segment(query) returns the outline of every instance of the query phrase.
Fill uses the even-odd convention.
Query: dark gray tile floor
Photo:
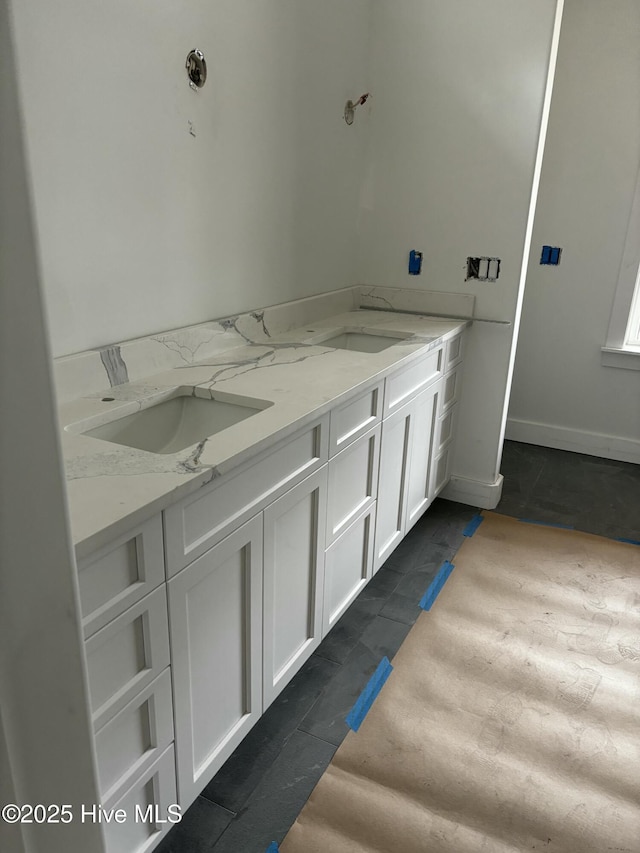
[[[553,449],[512,442],[506,442],[501,471],[505,479],[502,498],[497,511],[509,515],[533,519],[544,522],[567,524],[579,530],[613,538],[640,539],[640,466],[636,465]]]
[[[281,842],[347,732],[345,718],[384,654],[392,659],[419,613],[419,601],[443,561],[452,560],[463,539],[462,531],[477,509],[438,499],[403,541],[311,657],[159,847],[159,853],[265,853],[271,841]],[[640,540],[640,466],[512,442],[505,442],[502,470],[505,480],[499,513],[545,522],[567,524],[584,531],[615,538]]]

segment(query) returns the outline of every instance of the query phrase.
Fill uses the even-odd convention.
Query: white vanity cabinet
[[[102,727],[143,689],[147,687],[169,664],[169,642],[167,624],[166,595],[164,584],[121,614],[106,626],[85,641],[85,645],[93,723],[96,731]]]
[[[464,343],[464,334],[460,334],[446,343],[444,350],[444,374],[436,411],[436,417],[429,490],[433,500],[442,490],[449,480],[461,384]]]
[[[263,710],[267,708],[319,644],[323,636],[322,629],[324,571],[324,537],[327,497],[327,469],[326,465],[266,508],[264,512],[264,593],[263,668]]]
[[[406,370],[397,372],[387,379],[385,391],[385,417],[382,424],[382,431],[373,568],[376,572],[431,502],[430,485],[436,415],[441,387],[442,365],[442,349],[436,349]]]
[[[264,711],[318,645],[322,637],[322,603],[327,470],[325,465],[266,507],[168,580],[179,802],[185,809],[199,794]],[[217,497],[225,504],[224,486]]]
[[[399,543],[403,536],[406,499],[406,476],[409,454],[409,440],[413,415],[413,407],[409,404],[386,419],[382,426],[381,449],[376,516],[374,559],[374,572],[378,569]]]
[[[327,633],[369,580],[372,572],[373,540],[380,446],[381,386],[343,407],[337,414],[341,425],[347,425],[349,407],[354,417],[359,411],[363,421],[376,424],[364,434],[360,428],[349,430],[350,441],[337,442],[329,447],[344,448],[328,461],[328,494],[323,615],[323,634]],[[366,400],[373,405],[374,416],[371,416],[371,406],[362,404]]]
[[[175,718],[178,791],[180,806],[187,808],[322,639],[322,620],[329,419],[327,415],[168,508],[164,516]]]
[[[115,539],[105,547],[78,563],[78,575],[84,635],[86,639],[164,582],[165,577],[161,518],[159,514]]]
[[[373,539],[375,520],[375,503],[362,512],[325,552],[325,572],[323,618],[323,637],[329,631],[371,578],[373,561]]]
[[[416,398],[399,409],[383,421],[378,490],[374,562],[374,571],[378,570],[411,527],[428,507],[433,498],[430,488],[435,421],[440,384],[436,381],[433,386],[419,394]]]
[[[185,807],[192,802],[262,714],[262,606],[263,584],[262,566],[263,544],[262,516],[258,515],[211,548],[168,582],[174,697],[179,802]]]
[[[386,381],[380,457],[373,570],[377,571],[406,534],[424,513],[448,481],[460,382],[463,338],[460,334],[412,365],[391,375]]]
[[[169,746],[155,762],[124,792],[120,798],[108,804],[107,808],[116,810],[123,809],[127,816],[127,820],[121,823],[111,821],[105,827],[106,846],[108,853],[148,853],[155,848],[161,839],[173,826],[172,820],[177,820],[174,810],[177,800],[175,777],[175,763],[173,746]]]
[[[107,853],[144,853],[153,849],[171,826],[166,821],[167,807],[176,802],[175,765],[173,755],[174,731],[162,528],[161,519],[158,515],[129,531],[78,564],[78,571],[86,656],[101,802],[103,809],[126,808],[126,823],[108,825],[106,835]],[[147,819],[136,821],[136,805]]]
[[[186,810],[448,481],[461,374],[462,334],[381,380],[362,387],[330,412],[199,488],[79,563],[79,580],[102,806],[148,809],[161,818],[173,802]],[[144,853],[154,848],[172,823],[132,822],[107,828],[108,853]]]
[[[435,459],[435,451],[437,444],[437,416],[441,392],[441,382],[437,382],[416,397],[412,407],[413,411],[409,443],[409,463],[407,469],[406,509],[404,519],[404,531],[405,535],[426,511],[435,497],[432,470]]]
[[[164,511],[165,543],[167,575],[171,577],[243,523],[248,520],[302,480],[326,463],[328,456],[328,428],[329,416],[325,416],[245,462],[232,471],[218,478]]]

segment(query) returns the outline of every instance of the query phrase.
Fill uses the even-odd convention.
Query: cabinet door
[[[378,487],[374,559],[374,571],[376,571],[400,542],[404,534],[405,512],[407,488],[407,471],[410,448],[410,435],[414,408],[412,402],[407,404],[383,421],[382,429]]]
[[[329,461],[328,468],[327,533],[327,547],[345,531],[353,521],[375,502],[377,491],[380,431],[379,424]]]
[[[168,582],[179,802],[184,809],[193,801],[260,716],[262,708],[261,683],[262,595],[262,516],[258,515],[216,545]]]
[[[371,578],[373,550],[373,529],[375,514],[375,504],[367,509],[357,520],[353,522],[327,550],[325,556],[324,602],[323,610],[323,632],[325,636]]]
[[[413,403],[413,415],[411,425],[409,463],[407,471],[407,493],[405,527],[405,535],[430,505],[434,497],[431,487],[431,469],[434,462],[434,441],[438,408],[438,399],[441,387],[440,380],[418,396]]]
[[[322,635],[322,613],[324,570],[324,537],[326,517],[327,466],[319,470],[272,504],[264,511],[264,583],[263,702],[266,709],[320,642]]]

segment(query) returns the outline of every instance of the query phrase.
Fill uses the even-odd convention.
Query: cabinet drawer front
[[[453,405],[459,399],[461,376],[461,367],[445,376],[443,384],[442,407],[443,412]]]
[[[85,642],[89,681],[89,688],[94,726],[96,732],[169,665],[169,652],[166,595],[164,586],[155,590]]]
[[[144,773],[173,741],[173,717],[170,669],[165,669],[157,679],[140,693],[111,720],[99,730],[95,737],[102,802],[117,798],[118,792],[129,788],[138,776]]]
[[[262,516],[258,515],[208,551],[182,572],[168,582],[175,711],[175,726],[180,804],[186,807],[193,801],[259,717],[262,709],[261,660],[262,626]]]
[[[443,350],[440,348],[431,352],[419,361],[398,371],[387,378],[385,386],[384,417],[393,412],[442,375]]]
[[[378,477],[380,426],[378,426],[329,461],[329,481],[327,523],[327,545],[334,541],[356,517],[375,501]]]
[[[165,580],[163,542],[161,516],[157,515],[78,564],[78,576],[85,638],[90,636],[158,586]]]
[[[438,421],[435,450],[435,455],[439,456],[452,440],[454,435],[457,412],[458,408],[457,404],[449,407],[440,417]]]
[[[265,710],[319,644],[322,636],[322,612],[324,569],[324,535],[326,520],[327,470],[325,466],[267,508],[264,513],[264,626],[263,657],[263,706]]]
[[[179,819],[175,807],[176,801],[175,768],[173,747],[169,746],[157,760],[119,799],[104,804],[105,809],[123,809],[127,819],[119,824],[114,819],[105,825],[106,847],[107,853],[148,853]]]
[[[363,394],[343,405],[338,407],[331,412],[329,446],[329,457],[333,456],[370,429],[381,420],[383,392],[383,382]]]
[[[323,637],[329,631],[366,584],[372,573],[373,551],[373,532],[375,513],[375,504],[366,510],[332,545],[326,552],[325,559],[324,603],[323,612]]]
[[[287,490],[325,463],[328,455],[328,416],[295,436],[284,441],[266,455],[221,479],[210,487],[204,488],[165,511],[165,527],[167,574],[171,577]]]
[[[444,365],[444,372],[448,372],[450,370],[462,360],[463,354],[463,334],[459,334],[447,342],[445,346]]]
[[[451,445],[449,445],[436,461],[433,467],[432,480],[432,499],[435,498],[448,482],[450,475],[451,449]]]

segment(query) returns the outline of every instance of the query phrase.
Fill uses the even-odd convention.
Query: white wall
[[[498,476],[502,426],[521,273],[556,9],[556,0],[470,2],[462,0],[387,0],[374,4],[371,64],[372,109],[368,167],[361,202],[361,278],[364,283],[472,293],[477,296],[477,316],[502,323],[475,323],[470,333],[454,473],[487,497]],[[498,256],[503,262],[497,283],[465,282],[468,255]],[[409,249],[424,251],[423,275],[407,276]]]
[[[66,501],[50,371],[50,357],[37,270],[38,248],[34,239],[17,92],[18,86],[7,3],[0,3],[0,205],[0,393],[2,404],[0,436],[0,803],[51,803],[72,805],[77,819],[67,824],[40,824],[9,825],[0,820],[0,851],[37,853],[103,853],[102,827],[79,821],[79,804],[97,802],[98,798],[82,647],[77,582],[66,509]]]
[[[466,0],[322,0],[226,0],[183,7],[168,0],[150,3],[24,0],[15,4],[30,158],[53,351],[55,356],[358,283],[475,293],[478,317],[502,323],[476,324],[472,330],[454,475],[496,489],[504,411],[521,270],[557,0],[491,0],[480,5]],[[497,255],[503,260],[499,282],[484,284],[464,282],[468,254]],[[198,94],[188,88],[184,57],[196,45],[208,58],[209,80]],[[341,120],[344,101],[370,89],[374,97],[350,128]],[[425,251],[424,275],[418,280],[406,274],[407,253],[413,247]]]
[[[9,761],[9,754],[3,727],[0,706],[0,805],[16,803],[17,795],[15,790],[13,776]],[[9,824],[0,820],[0,849],[12,851],[12,853],[26,853],[20,824]]]
[[[601,366],[599,349],[605,342],[634,190],[640,155],[640,5],[634,0],[566,0],[556,77],[523,314],[509,415],[507,437],[604,456],[640,462],[640,374],[636,371]],[[540,247],[545,244],[564,248],[560,267],[540,266]]]
[[[371,0],[221,0],[186,4],[163,0],[131,3],[127,0],[22,0],[15,4],[20,66],[23,76],[27,130],[53,350],[55,356],[357,283],[356,218],[367,116],[363,110],[352,128],[341,119],[345,101],[366,91],[366,48],[369,36]],[[196,46],[205,53],[210,77],[198,94],[189,88],[184,65],[188,51]]]

